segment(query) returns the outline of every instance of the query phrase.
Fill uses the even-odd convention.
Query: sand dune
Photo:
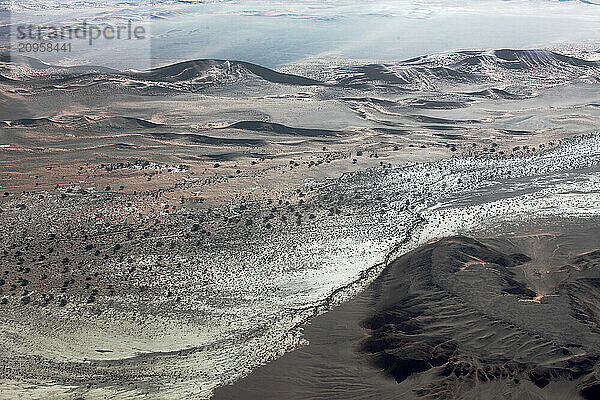
[[[144,79],[155,81],[171,82],[186,81],[196,79],[206,79],[217,74],[233,75],[249,72],[267,81],[275,83],[305,86],[308,85],[322,85],[322,83],[316,80],[291,74],[282,73],[251,63],[239,61],[217,60],[205,59],[207,60],[196,60],[183,62],[162,67],[155,68],[147,72],[130,74],[131,78]]]
[[[315,137],[342,136],[341,132],[337,132],[332,130],[322,129],[297,128],[285,126],[281,124],[258,121],[241,121],[228,126],[227,128],[241,129],[245,130],[262,132],[266,132],[279,135],[281,135]]]

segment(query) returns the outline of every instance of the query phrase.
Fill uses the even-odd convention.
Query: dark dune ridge
[[[60,84],[83,79],[98,84],[112,77],[126,79],[128,87],[135,87],[137,82],[174,84],[174,87],[150,85],[154,90],[163,91],[200,90],[209,85],[230,80],[242,80],[254,76],[271,83],[300,86],[318,86],[367,88],[373,86],[394,87],[400,90],[410,91],[436,87],[442,83],[461,84],[480,84],[497,81],[502,77],[515,77],[510,74],[521,74],[525,80],[534,71],[538,79],[565,81],[583,76],[597,80],[600,75],[600,63],[546,50],[522,50],[503,49],[487,51],[472,51],[422,56],[409,60],[386,64],[371,64],[337,67],[327,82],[299,75],[280,72],[249,62],[233,60],[203,59],[187,61],[155,68],[142,72],[120,71],[94,66],[83,66],[65,67],[49,65],[29,57],[11,57],[7,55],[0,56],[0,72],[9,70],[11,64],[39,71],[49,71],[48,76],[43,78],[34,73],[33,81],[44,80]],[[492,88],[466,93],[474,97],[512,99],[518,99],[524,97],[502,89]],[[461,108],[464,104],[438,103],[414,104],[415,108]],[[148,89],[147,85],[142,84],[139,89]],[[2,79],[13,79],[7,76]]]
[[[288,85],[307,86],[324,85],[324,83],[317,80],[292,74],[283,73],[258,65],[242,61],[230,60],[203,59],[186,61],[155,68],[143,72],[120,71],[108,68],[96,66],[78,66],[66,67],[47,64],[34,58],[10,55],[0,55],[0,71],[9,71],[12,67],[17,66],[39,72],[47,72],[48,76],[40,76],[36,74],[31,78],[35,82],[41,80],[57,84],[62,84],[87,80],[96,84],[111,78],[125,78],[143,82],[184,83],[195,83],[201,86],[232,78],[239,78],[243,79],[249,75],[254,75],[268,82]],[[0,82],[14,82],[11,78],[2,75]],[[127,84],[134,85],[134,81]],[[161,88],[165,91],[169,88]]]
[[[131,117],[111,117],[95,120],[84,117],[63,118],[62,120],[55,120],[44,117],[39,118],[24,118],[6,121],[12,126],[41,126],[49,124],[58,126],[67,124],[74,125],[89,125],[87,126],[104,124],[107,126],[113,126],[119,128],[144,127],[143,128],[157,127],[161,124],[156,124],[142,119]]]
[[[90,118],[86,116],[78,115],[64,116],[57,119],[53,119],[45,117],[35,118],[22,118],[10,120],[6,120],[8,126],[15,127],[34,127],[47,126],[91,129],[150,129],[163,127],[163,124],[157,123],[140,118],[127,116],[114,116],[99,118]]]
[[[425,65],[399,69],[394,65],[370,64],[368,65],[351,67],[345,70],[350,76],[343,77],[337,81],[337,85],[344,86],[362,87],[374,83],[379,82],[385,85],[408,85],[421,82],[432,79],[437,80],[447,80],[464,83],[475,82],[483,80],[483,76],[468,72],[464,72],[441,66],[431,66]]]
[[[332,130],[324,129],[296,128],[276,123],[272,123],[259,121],[241,121],[228,126],[225,128],[232,128],[252,131],[272,133],[282,135],[313,137],[319,137],[340,136],[340,132]]]
[[[533,300],[537,295],[522,282],[512,268],[532,260],[524,254],[507,254],[474,239],[459,236],[445,239],[412,252],[393,263],[373,285],[375,294],[375,314],[363,322],[363,326],[370,330],[369,337],[361,343],[361,350],[371,355],[374,363],[400,382],[414,374],[437,368],[441,382],[419,391],[424,395],[434,394],[438,397],[446,379],[480,380],[484,382],[495,379],[508,379],[516,382],[527,378],[541,388],[554,381],[579,379],[594,372],[599,354],[580,356],[581,344],[569,343],[562,346],[533,332],[534,325],[517,327],[504,319],[491,318],[484,308],[485,299],[476,299],[474,306],[469,304],[469,296],[500,296],[516,300]],[[588,284],[589,291],[583,299],[583,290],[573,291],[572,285],[578,288],[588,282],[585,277],[569,284],[565,283],[559,288],[569,296],[575,314],[590,318],[590,313],[574,310],[585,306],[591,296],[598,296],[598,287]],[[517,313],[522,311],[515,301],[506,303]],[[483,290],[474,290],[479,283],[485,286]],[[600,257],[593,261],[600,267]],[[547,318],[552,319],[558,316],[549,314]],[[470,269],[481,269],[469,274]]]
[[[501,49],[494,52],[497,57],[503,60],[511,62],[516,62],[521,66],[528,67],[536,65],[543,65],[557,63],[563,63],[578,67],[585,66],[585,67],[596,66],[599,64],[594,61],[589,61],[574,57],[562,55],[562,54],[552,51],[542,50],[525,50]]]
[[[196,134],[182,134],[176,133],[154,132],[145,133],[145,135],[161,140],[180,140],[196,144],[207,144],[221,146],[233,145],[233,146],[256,147],[265,145],[267,142],[261,139],[239,138],[222,138]]]
[[[600,254],[595,229],[593,233],[539,234],[508,239],[475,239],[463,236],[448,237],[425,245],[397,259],[357,298],[315,319],[305,333],[311,344],[254,371],[250,376],[231,386],[218,389],[214,399],[491,399],[597,399],[600,392],[600,350],[598,346],[600,338]]]
[[[504,49],[500,49],[492,52],[471,52],[468,57],[455,64],[457,68],[468,66],[481,66],[488,65],[493,63],[502,68],[509,69],[534,69],[550,67],[561,67],[565,66],[578,67],[596,67],[599,65],[597,61],[590,61],[579,58],[564,55],[553,51],[538,49],[526,50]]]
[[[0,75],[0,82],[15,82],[15,80],[13,79],[11,79],[2,75]]]
[[[26,118],[18,119],[11,121],[10,120],[10,125],[13,126],[44,126],[49,124],[53,125],[58,123],[48,118],[43,117],[41,118]]]
[[[423,115],[408,115],[407,118],[417,122],[420,122],[430,124],[448,124],[452,125],[461,124],[474,124],[479,123],[482,121],[474,120],[453,120],[444,118],[434,117]]]
[[[451,109],[464,108],[468,106],[463,102],[439,101],[435,101],[419,99],[414,101],[408,106],[412,108],[423,109],[437,109],[446,110]]]
[[[14,66],[27,67],[36,70],[57,70],[74,73],[120,73],[117,70],[101,66],[90,65],[72,66],[59,66],[45,63],[33,57],[23,56],[12,54],[0,54],[0,63],[5,63]]]
[[[499,131],[501,132],[508,135],[519,136],[527,136],[532,134],[532,132],[523,130],[509,129],[504,129]]]
[[[336,80],[338,85],[360,87],[379,83],[385,86],[398,86],[420,88],[426,88],[431,86],[431,82],[466,83],[481,83],[496,79],[500,76],[516,72],[530,73],[535,70],[542,77],[550,79],[563,76],[575,77],[582,71],[598,71],[600,63],[564,55],[553,51],[535,49],[531,50],[520,50],[502,49],[493,51],[478,51],[460,52],[443,55],[435,55],[419,57],[397,63],[360,65],[342,69],[344,76]],[[472,93],[474,96],[509,99],[516,99],[521,97],[500,89],[492,89]]]
[[[506,90],[495,88],[486,89],[484,90],[464,93],[470,96],[482,98],[496,99],[517,100],[522,99],[527,97],[527,96],[515,94],[510,92]]]
[[[147,128],[156,128],[162,126],[162,124],[156,123],[139,118],[131,117],[116,117],[116,123],[123,122],[127,125],[130,125],[138,127]]]
[[[387,128],[378,127],[377,128],[373,128],[374,131],[387,134],[398,135],[408,135],[412,132],[408,129]]]
[[[187,61],[162,67],[155,68],[147,72],[129,74],[135,78],[140,78],[154,81],[169,82],[174,82],[185,81],[206,76],[207,71],[211,69],[217,69],[226,73],[237,73],[247,71],[267,81],[274,83],[286,84],[303,86],[322,85],[323,83],[313,79],[291,74],[282,73],[251,63],[240,61],[219,60],[211,59],[202,59],[198,60]]]

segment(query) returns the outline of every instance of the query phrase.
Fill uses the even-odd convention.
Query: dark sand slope
[[[132,77],[165,82],[176,82],[205,77],[207,72],[211,70],[229,74],[237,74],[249,72],[269,82],[276,83],[305,86],[318,85],[322,85],[322,83],[316,80],[291,74],[282,73],[251,63],[238,61],[202,59],[183,62],[153,69],[147,72],[139,73],[131,73]]]
[[[311,345],[289,354],[258,370],[234,385],[218,389],[215,399],[582,399],[598,399],[600,395],[599,369],[600,351],[600,257],[598,227],[584,233],[572,226],[556,234],[538,231],[534,234],[479,240],[463,236],[449,237],[423,246],[401,257],[389,266],[375,282],[355,300],[315,319],[305,331]]]

